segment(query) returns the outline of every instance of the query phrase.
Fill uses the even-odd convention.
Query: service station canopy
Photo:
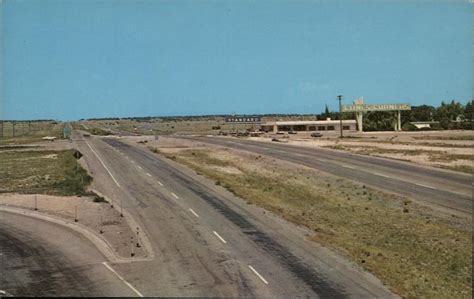
[[[411,108],[410,104],[406,104],[405,103],[401,104],[360,104],[346,105],[342,105],[342,112],[357,112],[378,111],[392,111],[411,110]]]

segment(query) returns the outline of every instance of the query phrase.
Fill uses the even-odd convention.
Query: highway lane
[[[405,196],[434,204],[447,209],[471,215],[472,211],[472,176],[459,174],[415,165],[399,161],[318,148],[312,148],[274,143],[237,139],[209,137],[183,137],[183,138],[270,156],[280,159],[304,165],[342,177],[360,182],[374,187]]]
[[[117,270],[146,295],[219,296],[260,296],[365,297],[391,297],[390,293],[373,277],[356,269],[348,263],[332,255],[327,251],[304,239],[304,234],[298,229],[279,222],[261,213],[252,212],[243,204],[236,204],[237,199],[221,188],[217,190],[215,184],[198,177],[188,170],[160,158],[148,151],[112,138],[104,138],[105,143],[95,138],[86,138],[87,142],[101,158],[121,187],[115,186],[115,199],[123,197],[127,210],[138,219],[146,230],[154,248],[157,261],[119,266]],[[87,146],[78,142],[95,173],[100,172],[92,154],[88,153]],[[108,192],[114,192],[110,186]]]
[[[105,259],[89,241],[76,233],[55,224],[21,215],[4,212],[0,212],[0,289],[13,296],[35,296],[39,297],[62,296],[134,296],[135,294],[104,266]]]

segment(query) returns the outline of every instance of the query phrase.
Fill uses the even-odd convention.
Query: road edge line
[[[140,297],[145,297],[134,287],[128,282],[119,274],[106,262],[102,262],[103,265],[109,270],[113,273],[126,285]]]

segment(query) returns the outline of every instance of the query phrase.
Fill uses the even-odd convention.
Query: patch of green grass
[[[67,150],[65,151],[10,151],[0,152],[0,193],[12,192],[25,193],[37,193],[57,195],[86,195],[86,187],[93,180],[81,166],[73,156],[73,150]]]
[[[469,222],[463,226],[457,226],[445,219],[432,214],[429,209],[418,206],[405,198],[385,193],[331,176],[322,176],[304,168],[290,169],[257,161],[253,158],[248,160],[248,165],[242,162],[242,156],[235,157],[235,164],[227,160],[222,160],[206,150],[184,150],[174,154],[174,159],[201,173],[248,202],[265,208],[294,223],[308,227],[314,232],[313,240],[336,249],[376,275],[393,290],[404,297],[411,298],[470,298],[472,281],[471,231]],[[242,174],[234,174],[222,171],[214,166],[231,166],[239,169]],[[262,163],[259,168],[255,163]]]
[[[85,130],[83,126],[83,128],[82,130],[86,131],[92,134],[93,135],[105,136],[112,135],[112,133],[103,129],[95,127],[86,129]]]

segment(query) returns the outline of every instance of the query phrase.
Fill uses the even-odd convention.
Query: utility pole
[[[343,135],[343,131],[342,116],[342,100],[343,96],[342,95],[338,95],[337,97],[339,102],[339,110],[340,126],[340,136],[342,139]]]

